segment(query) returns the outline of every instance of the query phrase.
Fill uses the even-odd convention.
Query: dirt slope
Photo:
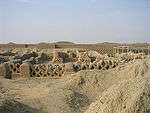
[[[77,73],[71,74],[67,74],[60,79],[42,78],[21,79],[17,80],[8,80],[0,77],[0,113],[10,113],[12,110],[12,113],[45,113],[105,113],[149,113],[150,107],[150,64],[150,59],[145,59],[143,60],[136,60],[131,62],[109,70],[104,71],[94,70],[84,70]]]

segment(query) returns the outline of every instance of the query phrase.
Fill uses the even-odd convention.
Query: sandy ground
[[[25,79],[11,80],[5,79],[1,77],[0,80],[0,113],[150,113],[150,59],[149,58],[145,59],[132,61],[123,65],[121,65],[113,69],[105,70],[84,70],[77,73],[71,73],[65,74],[62,78],[58,79],[54,79],[46,77],[47,78],[37,78]]]

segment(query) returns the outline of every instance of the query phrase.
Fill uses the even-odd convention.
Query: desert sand
[[[111,55],[111,56],[106,54],[104,55],[92,50],[78,49],[59,49],[55,50],[51,49],[20,49],[16,49],[6,50],[1,49],[0,80],[0,113],[150,113],[150,57],[142,53],[131,53],[133,52]]]

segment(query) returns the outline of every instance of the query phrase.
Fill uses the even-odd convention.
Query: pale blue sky
[[[107,41],[112,42],[150,42],[150,0],[0,0],[0,43],[16,42],[19,43],[32,43],[45,42],[62,41],[60,40],[66,41],[70,41],[84,43],[94,43]]]

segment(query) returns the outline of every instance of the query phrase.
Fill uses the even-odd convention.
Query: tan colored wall
[[[86,49],[93,50],[97,51],[102,54],[113,54],[113,47],[115,47],[119,45],[123,45],[121,44],[114,44],[108,43],[92,44],[66,44],[50,43],[39,43],[41,44],[0,44],[0,48],[25,48],[26,46],[27,45],[28,48],[42,48],[40,49],[44,48],[42,49],[46,48],[44,49],[48,48],[51,49],[58,48],[62,49],[60,48],[81,48]],[[126,44],[126,46],[139,47],[148,47],[149,44]]]
[[[66,45],[62,44],[64,45],[60,44],[56,44],[56,48],[81,48],[85,49],[94,50],[100,52],[102,54],[112,54],[113,52],[113,48],[114,46],[113,45],[103,44],[73,44],[69,45],[69,44]]]

